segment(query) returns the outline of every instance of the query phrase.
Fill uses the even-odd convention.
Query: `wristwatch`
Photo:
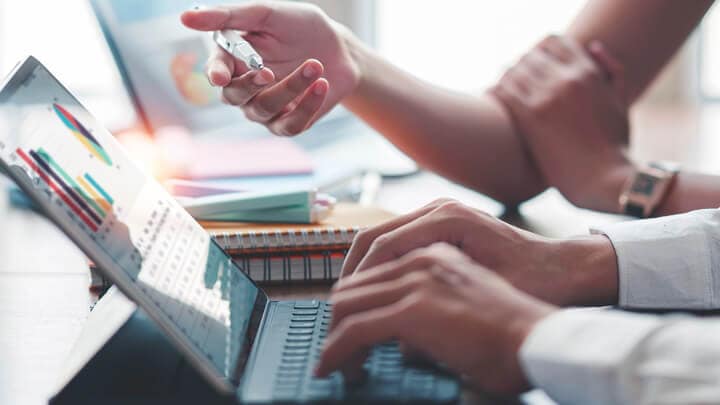
[[[667,194],[671,186],[679,171],[680,167],[677,163],[666,161],[659,161],[657,162],[652,162],[646,166],[638,169],[633,176],[630,177],[624,187],[619,199],[621,211],[627,215],[643,218],[649,217],[659,205]]]

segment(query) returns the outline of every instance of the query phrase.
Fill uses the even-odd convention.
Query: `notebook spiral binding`
[[[240,269],[260,284],[324,283],[331,282],[338,278],[346,255],[354,238],[362,228],[336,228],[312,230],[287,230],[271,232],[228,232],[210,233],[220,246],[228,252]]]

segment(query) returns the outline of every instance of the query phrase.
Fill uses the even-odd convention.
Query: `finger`
[[[223,87],[229,84],[236,69],[235,60],[232,55],[231,55],[219,47],[215,46],[208,60],[206,67],[206,73],[211,84],[211,85]]]
[[[261,91],[274,81],[275,77],[272,71],[267,68],[257,71],[251,71],[239,77],[233,78],[228,85],[223,88],[222,92],[225,99],[230,104],[238,106],[243,106],[247,103]]]
[[[554,72],[557,67],[558,63],[541,49],[535,49],[528,53],[524,58],[529,72],[536,80],[537,84],[542,84],[545,79]]]
[[[367,378],[367,374],[363,368],[363,366],[369,354],[370,350],[363,350],[346,361],[341,368],[342,373],[346,384],[350,386],[360,384]]]
[[[342,285],[343,279],[353,273],[358,264],[366,254],[371,245],[377,237],[415,220],[434,210],[443,204],[452,201],[448,199],[439,199],[411,213],[399,216],[380,225],[365,230],[359,233],[354,239],[351,247],[344,261],[339,280],[336,286]]]
[[[273,12],[272,5],[257,3],[207,8],[200,8],[184,12],[181,16],[182,23],[189,28],[204,31],[212,31],[224,29],[232,29],[246,31],[260,31],[268,25]]]
[[[331,298],[333,305],[333,313],[329,329],[331,331],[347,317],[353,314],[358,313],[365,312],[372,309],[389,305],[398,301],[427,281],[430,276],[428,274],[418,271],[408,273],[407,266],[393,272],[396,276],[396,278],[385,282],[366,285],[356,288],[348,289],[334,293]],[[405,274],[401,277],[397,277],[397,274]]]
[[[334,293],[350,290],[398,279],[411,271],[431,267],[434,263],[430,253],[426,247],[420,249],[416,249],[396,260],[387,262],[375,267],[362,272],[359,272],[352,277],[347,278],[342,284],[337,284],[334,289]]]
[[[567,63],[572,59],[572,52],[560,38],[558,35],[550,35],[541,41],[538,45],[539,49],[540,48],[553,58],[560,62]]]
[[[588,72],[595,74],[600,74],[600,71],[590,55],[578,42],[570,38],[564,36],[560,38],[560,42],[572,53],[571,62],[576,63]]]
[[[333,371],[338,369],[349,360],[376,344],[402,337],[402,318],[405,313],[407,305],[402,301],[392,305],[378,308],[366,312],[354,314],[348,317],[328,336],[321,356],[315,370],[315,376],[324,377]]]
[[[599,41],[595,40],[590,43],[588,50],[593,58],[608,75],[619,95],[624,97],[625,83],[625,73],[623,64],[611,54],[603,44]]]
[[[454,245],[461,241],[450,239],[461,232],[456,229],[452,229],[457,223],[448,223],[442,215],[434,216],[430,214],[397,228],[383,235],[382,239],[378,238],[373,243],[366,254],[355,269],[355,276],[363,271],[398,258],[418,248],[424,248],[439,242],[444,242]]]
[[[329,88],[329,84],[326,79],[322,78],[316,81],[305,93],[292,110],[276,119],[269,125],[270,130],[276,134],[286,136],[293,136],[299,134],[308,128],[315,120],[326,98]]]
[[[310,86],[322,76],[324,70],[323,66],[319,61],[311,59],[305,62],[293,72],[281,81],[257,95],[248,105],[246,112],[251,120],[259,122],[268,122],[283,112],[288,105],[307,91]]]

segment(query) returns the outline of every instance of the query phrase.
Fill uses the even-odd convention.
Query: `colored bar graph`
[[[36,153],[51,166],[66,182],[72,186],[73,190],[81,196],[87,204],[93,207],[96,213],[105,219],[106,212],[94,199],[87,195],[81,186],[76,183],[54,159],[41,147]]]
[[[75,179],[80,183],[87,193],[89,193],[96,202],[101,205],[106,212],[111,212],[112,208],[110,204],[101,196],[97,193],[93,187],[83,178],[83,177],[79,176]]]
[[[86,173],[84,176],[85,178],[97,191],[99,193],[106,199],[109,204],[114,204],[114,200],[113,199],[99,184],[99,183],[94,180],[90,174]]]
[[[98,141],[71,113],[57,103],[53,103],[53,108],[56,114],[67,128],[69,129],[74,136],[91,154],[108,165],[112,165],[112,162],[108,154]]]
[[[19,148],[15,151],[25,163],[37,174],[64,203],[94,232],[97,232],[98,227],[61,189],[36,163],[22,150]]]
[[[92,220],[99,225],[102,223],[102,219],[98,217],[75,191],[66,183],[62,179],[48,164],[45,160],[44,160],[35,152],[31,150],[29,154],[42,169],[46,171],[65,192],[68,195],[74,200],[77,205],[79,205]]]

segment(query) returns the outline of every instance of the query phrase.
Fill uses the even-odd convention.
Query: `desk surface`
[[[8,207],[6,196],[0,192],[0,215],[4,228],[0,238],[0,360],[0,403],[17,404],[44,404],[56,388],[56,381],[64,361],[78,335],[89,312],[90,297],[88,293],[89,275],[84,257],[65,237],[46,220],[30,212]],[[641,159],[671,159],[687,163],[687,167],[712,173],[720,173],[720,163],[709,151],[720,151],[720,115],[718,106],[699,109],[679,109],[675,107],[655,107],[651,110],[635,112],[635,131],[632,154]],[[495,215],[501,214],[503,207],[491,200],[426,172],[409,178],[386,181],[378,197],[378,205],[398,213],[407,212],[439,197],[452,197]],[[551,190],[522,205],[515,223],[544,235],[559,237],[586,233],[589,226],[622,220],[618,217],[577,209],[566,202],[556,191]],[[323,297],[327,292],[323,287],[284,288],[276,287],[269,292],[275,298]],[[468,394],[467,403],[487,403],[484,399]],[[540,397],[536,397],[537,404],[545,401]]]

